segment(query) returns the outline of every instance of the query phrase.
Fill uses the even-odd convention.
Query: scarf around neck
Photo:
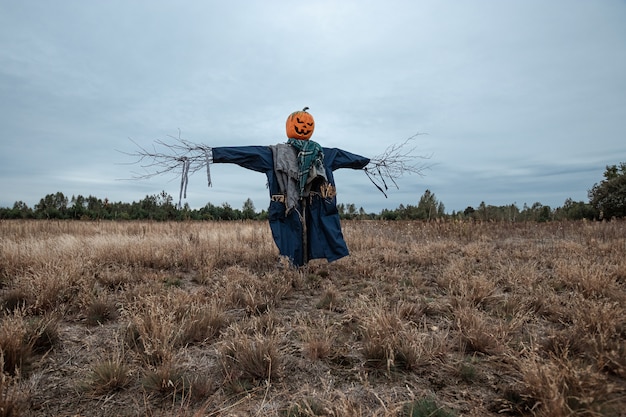
[[[323,156],[324,158],[322,147],[317,142],[309,140],[299,140],[290,138],[287,143],[294,147],[298,152],[297,158],[298,158],[300,198],[303,196],[311,167],[314,163],[319,168],[323,169]]]

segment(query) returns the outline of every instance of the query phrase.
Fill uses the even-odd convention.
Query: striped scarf
[[[314,163],[319,168],[323,170],[323,159],[324,157],[322,148],[317,142],[309,140],[288,139],[288,144],[292,145],[298,152],[299,184],[301,198],[303,196],[311,167]]]

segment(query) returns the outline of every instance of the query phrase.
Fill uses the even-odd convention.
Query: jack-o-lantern
[[[309,140],[313,133],[315,125],[312,115],[307,112],[308,108],[306,107],[301,111],[294,112],[287,118],[286,125],[286,134],[289,139]]]

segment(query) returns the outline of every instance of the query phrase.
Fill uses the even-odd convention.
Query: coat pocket
[[[268,211],[268,216],[270,221],[281,221],[285,219],[285,214],[286,208],[285,204],[279,201],[270,201],[270,205]]]
[[[334,197],[333,199],[322,199],[323,213],[323,215],[328,216],[338,215],[338,210],[335,201]]]

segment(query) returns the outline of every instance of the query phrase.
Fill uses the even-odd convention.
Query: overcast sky
[[[470,206],[542,203],[554,207],[562,206],[565,200],[588,201],[587,190],[601,180],[606,166],[626,161],[626,2],[622,0],[402,1],[165,1],[155,0],[59,1],[0,0],[0,207],[11,207],[20,200],[32,207],[47,194],[81,195],[131,203],[164,190],[178,200],[180,178],[169,176],[140,181],[128,181],[140,168],[121,152],[137,150],[129,138],[144,146],[173,135],[211,146],[269,145],[286,141],[284,126],[287,115],[308,105],[317,125],[312,139],[327,147],[337,147],[371,158],[418,132],[416,155],[430,157],[424,176],[404,176],[386,200],[361,171],[341,170],[335,173],[339,201],[376,212],[402,204],[415,204],[428,188],[450,213]],[[228,164],[213,164],[213,188],[200,173],[190,178],[186,201],[194,208],[227,202],[238,209],[249,196],[259,211],[268,205],[265,175]]]

